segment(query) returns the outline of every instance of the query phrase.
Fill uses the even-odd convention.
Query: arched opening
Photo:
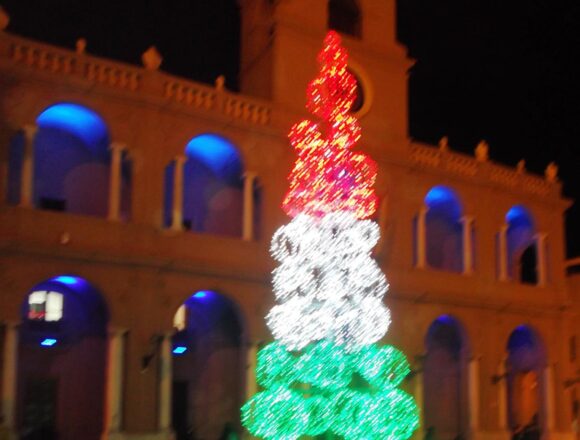
[[[69,275],[63,275],[52,278],[37,285],[29,292],[22,307],[22,321],[20,331],[18,362],[18,424],[21,432],[30,433],[35,438],[57,438],[63,440],[99,440],[102,434],[106,361],[108,312],[100,293],[84,279]]]
[[[424,382],[424,428],[433,434],[435,439],[450,440],[466,436],[468,427],[467,396],[467,374],[468,350],[463,330],[456,319],[447,315],[442,315],[433,322],[429,328],[426,338],[426,355],[423,366]]]
[[[458,197],[454,191],[444,186],[434,186],[427,194],[424,200],[425,207],[428,209],[425,220],[426,240],[426,259],[429,267],[446,271],[461,272],[463,268],[462,227],[461,219],[462,215],[462,208]]]
[[[177,440],[188,440],[192,438],[219,438],[226,425],[235,427],[241,433],[239,410],[244,397],[244,383],[245,363],[243,359],[243,324],[236,306],[232,301],[213,291],[198,291],[188,298],[178,310],[174,320],[175,334],[173,338],[173,370],[172,421]]]
[[[34,206],[41,209],[102,217],[107,217],[108,211],[111,153],[109,149],[110,137],[106,124],[98,114],[83,106],[71,103],[60,103],[47,108],[36,119],[37,130],[33,141],[32,156],[34,161],[33,170],[32,201]],[[10,150],[8,200],[16,205],[20,200],[22,188],[22,171],[25,153],[25,140],[22,132],[11,141]],[[121,218],[128,219],[130,212],[130,166],[126,156],[121,165]]]
[[[361,18],[361,12],[357,0],[330,0],[328,3],[328,28],[347,35],[360,38],[362,33]]]
[[[513,432],[523,432],[525,440],[539,440],[544,425],[545,415],[543,389],[543,372],[546,365],[546,357],[543,345],[535,331],[528,326],[520,325],[510,334],[507,345],[508,355],[507,367],[508,403],[508,418],[510,426]]]
[[[239,237],[242,235],[243,197],[243,164],[237,148],[230,142],[224,138],[213,134],[204,134],[193,138],[186,146],[186,160],[183,166],[183,198],[182,213],[184,229],[200,232]],[[180,165],[175,162],[166,168],[165,177],[165,223],[168,227],[172,222],[172,211],[174,207],[173,197],[175,173],[175,167]],[[254,187],[254,202],[257,198],[257,191]]]
[[[508,276],[514,280],[529,284],[536,284],[538,280],[537,267],[537,252],[535,238],[535,228],[532,216],[526,208],[520,205],[516,205],[507,212],[505,219],[508,226],[506,235],[507,251]]]

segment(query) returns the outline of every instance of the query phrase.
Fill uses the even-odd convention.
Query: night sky
[[[399,40],[409,48],[410,56],[417,60],[410,77],[410,136],[418,140],[435,144],[444,134],[448,136],[453,149],[471,154],[480,138],[489,141],[491,159],[513,166],[524,157],[529,171],[541,174],[548,163],[554,160],[559,166],[566,196],[580,199],[580,86],[580,68],[575,66],[580,53],[580,1],[569,0],[399,0]],[[87,51],[97,55],[139,64],[141,53],[154,43],[164,57],[162,70],[196,80],[211,83],[220,74],[226,75],[226,87],[237,90],[239,27],[236,0],[103,0],[99,2],[83,0],[5,0],[1,3],[11,17],[10,32],[72,49],[78,37],[88,39]],[[580,256],[580,203],[569,210],[567,220],[568,256]]]

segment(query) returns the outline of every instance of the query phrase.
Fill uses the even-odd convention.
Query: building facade
[[[571,202],[562,197],[555,166],[548,166],[545,176],[530,175],[522,165],[515,170],[492,162],[483,141],[472,156],[452,152],[444,138],[437,147],[416,143],[408,137],[407,71],[413,63],[395,39],[395,1],[244,0],[240,2],[242,25],[241,95],[227,91],[219,78],[214,88],[164,73],[154,48],[143,54],[143,68],[88,55],[81,40],[74,51],[55,47],[0,31],[0,257],[1,385],[3,422],[15,437],[37,430],[57,431],[61,439],[218,439],[227,424],[239,430],[239,406],[257,390],[254,373],[256,349],[271,338],[263,317],[273,304],[269,275],[274,265],[268,253],[270,236],[286,220],[280,207],[295,154],[285,137],[292,124],[304,117],[305,87],[316,72],[316,56],[329,25],[343,33],[361,98],[355,110],[364,130],[360,148],[379,163],[377,191],[382,200],[376,218],[383,238],[373,253],[391,283],[386,299],[394,320],[386,339],[406,352],[414,370],[404,384],[420,404],[422,423],[417,439],[428,430],[438,438],[506,439],[525,426],[547,438],[572,439],[578,422],[580,285],[574,274],[567,278],[564,245],[563,214]]]

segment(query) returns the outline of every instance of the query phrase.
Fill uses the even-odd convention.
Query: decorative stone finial
[[[221,91],[225,90],[224,89],[225,83],[225,76],[223,75],[219,75],[215,80],[215,86],[216,90]]]
[[[489,147],[488,143],[484,140],[481,140],[477,145],[474,151],[475,153],[476,160],[480,162],[487,162],[489,158]]]
[[[516,168],[517,172],[521,174],[525,172],[526,170],[526,163],[524,159],[522,159],[517,163]]]
[[[142,55],[142,62],[144,67],[148,70],[158,70],[162,63],[163,59],[161,55],[158,51],[155,46],[150,46]]]
[[[445,136],[441,138],[438,145],[441,152],[448,152],[449,150],[448,138],[449,137]]]
[[[558,178],[558,173],[559,169],[558,165],[554,162],[550,162],[547,166],[545,170],[545,177],[547,181],[553,183],[557,182]]]
[[[79,54],[84,54],[86,49],[87,43],[86,39],[82,38],[78,38],[80,39],[77,39],[75,47],[76,49],[76,53]]]
[[[10,17],[7,12],[6,12],[2,6],[0,6],[0,30],[5,30],[9,24],[10,22]]]

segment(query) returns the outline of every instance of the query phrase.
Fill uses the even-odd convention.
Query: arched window
[[[520,205],[515,205],[507,213],[505,219],[507,226],[506,238],[507,254],[507,269],[508,277],[523,283],[536,284],[538,280],[537,271],[537,254],[535,238],[535,227],[533,219],[529,211],[524,207]]]
[[[344,34],[356,37],[361,37],[361,13],[357,0],[330,0],[328,3],[328,28]]]
[[[425,221],[425,232],[426,260],[429,267],[448,271],[461,272],[463,268],[462,225],[461,221],[462,209],[459,199],[455,192],[446,186],[434,186],[427,194],[424,200],[424,204],[427,211]]]
[[[253,224],[255,230],[257,223],[257,205],[259,201],[259,194],[254,185],[250,189],[251,201],[244,200],[244,177],[242,160],[236,147],[226,139],[214,134],[203,134],[192,139],[186,146],[184,162],[175,161],[165,169],[165,225],[201,232],[238,237],[242,236],[242,232],[245,203],[252,203],[254,215]],[[175,192],[176,167],[181,167],[182,185],[182,200],[174,200]],[[176,215],[181,216],[182,225],[176,225]]]
[[[106,368],[108,311],[101,294],[85,279],[71,275],[60,275],[39,283],[27,294],[22,306],[22,310],[18,354],[18,384],[17,411],[20,415],[18,430],[24,432],[37,432],[40,428],[58,432],[61,439],[100,439],[102,432]]]
[[[55,321],[59,321],[62,319],[63,311],[63,297],[62,293],[50,291],[42,290],[31,292],[28,297],[28,319],[33,320],[50,322]]]
[[[526,325],[520,325],[510,334],[507,344],[508,358],[507,362],[508,406],[508,417],[511,429],[515,431],[519,428],[526,427],[526,431],[530,433],[530,438],[540,438],[545,422],[546,411],[545,396],[543,391],[545,379],[546,356],[544,347],[542,342],[534,330]]]
[[[441,315],[430,326],[426,336],[426,355],[423,366],[424,391],[425,399],[424,405],[425,417],[425,429],[433,431],[436,438],[454,438],[465,437],[468,429],[468,415],[466,410],[468,397],[467,392],[467,374],[468,350],[464,330],[456,319],[448,315]]]
[[[109,149],[110,137],[106,124],[98,114],[86,107],[71,103],[60,103],[45,109],[36,119],[36,132],[33,139],[31,151],[26,152],[27,148],[23,133],[11,141],[10,156],[10,168],[8,190],[8,201],[17,204],[22,196],[23,163],[26,155],[30,154],[34,161],[32,173],[32,205],[41,209],[102,217],[107,217],[108,211],[111,154]],[[121,218],[129,218],[129,188],[130,180],[128,163],[123,163],[121,173]]]
[[[244,375],[246,370],[242,355],[243,347],[243,322],[237,306],[233,301],[215,291],[204,290],[193,293],[179,308],[174,319],[174,324],[178,324],[173,340],[173,391],[172,396],[173,428],[177,438],[189,438],[192,430],[195,438],[218,439],[226,423],[238,423],[243,394]]]

